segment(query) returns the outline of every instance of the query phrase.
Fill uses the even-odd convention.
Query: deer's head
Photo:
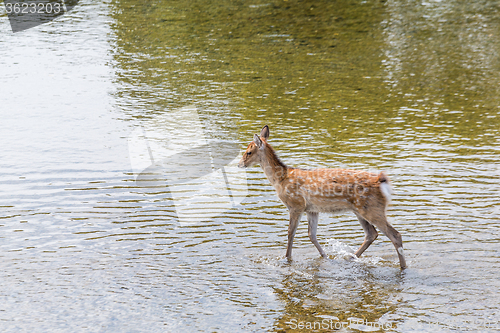
[[[261,160],[264,153],[264,149],[267,143],[267,140],[269,136],[269,128],[266,124],[262,129],[260,135],[254,134],[254,138],[252,142],[250,142],[237,167],[244,168],[249,167],[257,164],[261,164]]]

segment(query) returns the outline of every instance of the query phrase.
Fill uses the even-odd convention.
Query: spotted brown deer
[[[307,215],[309,237],[323,258],[327,256],[317,240],[316,236],[319,212],[334,213],[352,210],[358,219],[365,233],[365,240],[355,254],[358,258],[378,236],[375,226],[382,231],[391,241],[396,248],[401,268],[407,268],[403,250],[402,238],[399,232],[387,221],[386,210],[391,198],[391,185],[388,176],[383,172],[376,174],[364,171],[341,169],[318,169],[306,170],[286,166],[277,156],[274,150],[267,142],[269,135],[269,128],[266,124],[261,131],[260,136],[255,134],[253,140],[248,146],[238,166],[244,168],[260,164],[267,178],[274,187],[278,196],[288,209],[290,218],[289,222],[286,258],[291,259],[293,240],[301,217],[304,211]]]

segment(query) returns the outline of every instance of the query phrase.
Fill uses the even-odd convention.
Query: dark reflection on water
[[[358,324],[360,328],[367,329],[372,323],[378,323],[386,328],[396,328],[396,323],[384,320],[382,316],[394,312],[401,297],[399,288],[402,282],[401,272],[395,271],[384,277],[387,273],[373,268],[361,267],[352,262],[336,262],[317,260],[307,264],[311,265],[305,267],[295,264],[285,273],[279,287],[275,288],[276,296],[286,305],[283,313],[275,324],[276,330],[285,330],[289,328],[300,328],[301,323],[307,330],[307,326],[330,330],[344,328],[351,325]]]
[[[232,1],[146,2],[119,0],[106,4],[84,2],[59,21],[1,40],[2,91],[12,98],[2,100],[0,179],[0,282],[0,329],[4,331],[31,330],[182,331],[290,331],[294,323],[365,322],[339,331],[370,331],[369,323],[387,324],[397,332],[472,330],[492,331],[499,322],[498,272],[500,268],[499,149],[499,4],[491,1],[272,1],[236,2]],[[240,206],[213,213],[213,204],[220,192],[193,206],[201,215],[214,216],[191,224],[181,224],[172,191],[164,182],[154,187],[138,183],[127,141],[137,127],[158,135],[152,141],[163,149],[192,149],[197,163],[206,145],[189,146],[168,128],[176,109],[193,105],[200,121],[184,125],[195,133],[200,125],[207,141],[229,144],[210,148],[216,158],[189,173],[179,160],[161,158],[163,171],[172,170],[187,178],[225,165],[267,123],[272,131],[269,141],[287,164],[305,167],[345,167],[375,171],[386,170],[396,189],[388,217],[403,236],[409,268],[401,273],[391,243],[382,234],[360,259],[350,260],[353,250],[361,244],[364,233],[353,215],[321,216],[318,236],[330,258],[323,261],[308,239],[305,220],[298,229],[292,263],[284,261],[287,227],[287,212],[258,168],[248,170],[248,196]]]

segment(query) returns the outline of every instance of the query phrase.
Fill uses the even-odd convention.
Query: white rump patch
[[[386,199],[388,203],[391,201],[391,197],[392,189],[390,185],[386,182],[380,184],[380,189],[382,193]]]

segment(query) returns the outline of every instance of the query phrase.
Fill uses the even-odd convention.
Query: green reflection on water
[[[125,88],[118,93],[127,98],[138,99],[144,107],[144,114],[190,103],[203,107],[220,105],[213,101],[229,100],[246,134],[266,122],[286,130],[287,137],[294,128],[313,128],[326,134],[314,136],[316,140],[334,148],[338,143],[363,136],[375,140],[390,140],[397,130],[444,136],[440,143],[472,138],[474,144],[496,144],[495,134],[498,126],[499,67],[498,4],[476,3],[472,8],[461,1],[432,6],[379,1],[288,1],[254,2],[160,1],[139,3],[125,0],[114,3],[115,32],[117,37],[117,78]]]

